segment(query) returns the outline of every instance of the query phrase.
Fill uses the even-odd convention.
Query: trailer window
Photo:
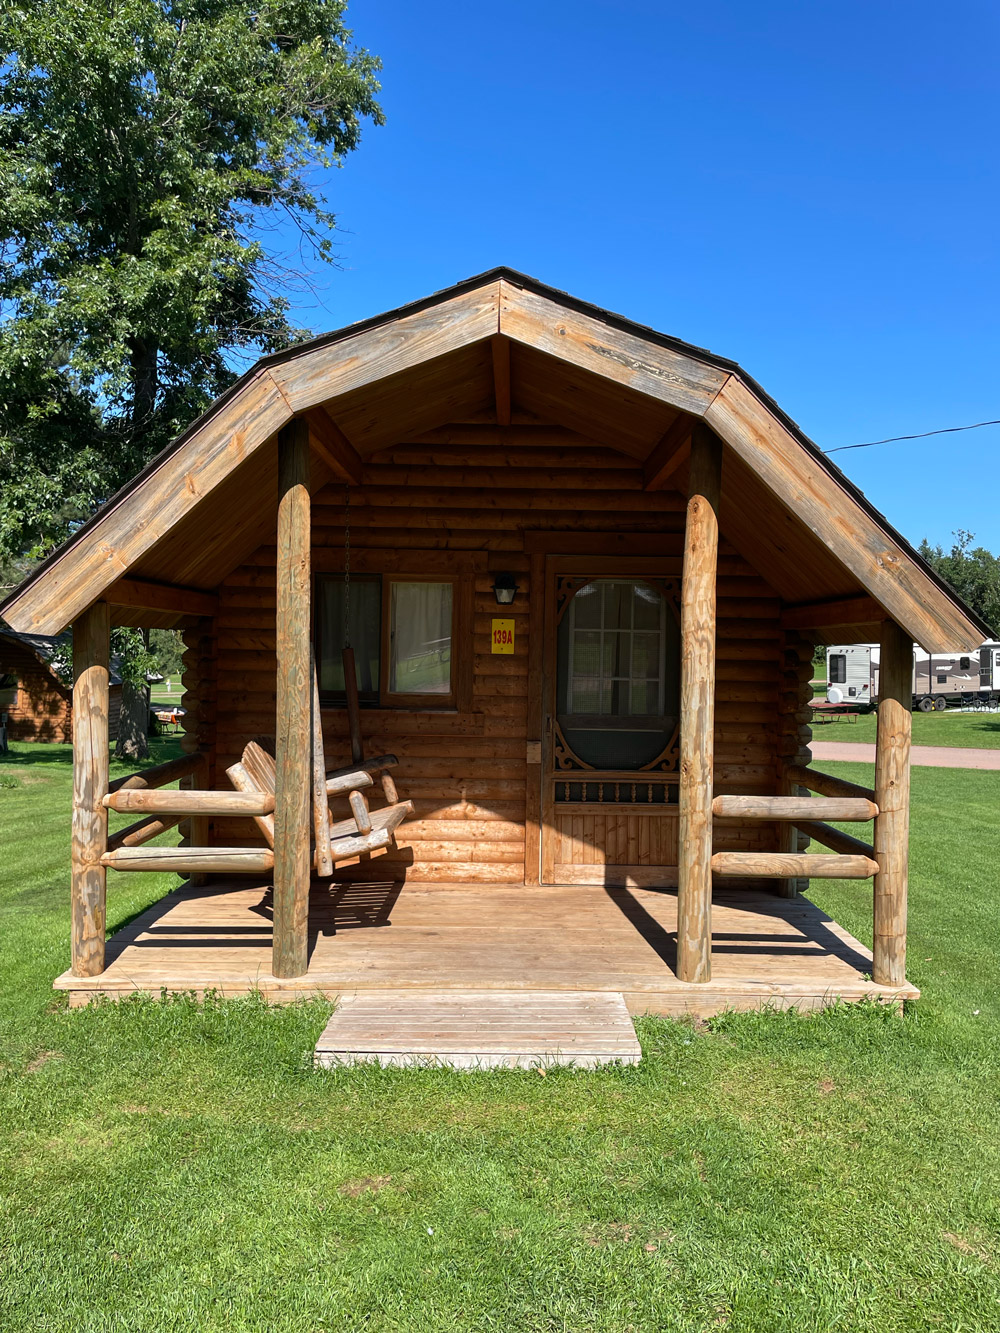
[[[834,684],[845,683],[847,678],[846,659],[846,654],[831,654],[829,661],[829,683]]]
[[[960,670],[970,670],[970,658],[966,656],[960,657]]]

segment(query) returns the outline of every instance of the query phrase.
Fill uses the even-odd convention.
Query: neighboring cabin
[[[72,685],[64,682],[54,664],[63,656],[68,662],[72,653],[69,635],[53,636],[17,633],[0,625],[0,718],[7,715],[7,741],[54,742],[69,743],[72,739]],[[121,692],[121,678],[112,665],[110,685],[109,716],[110,740],[116,740]]]

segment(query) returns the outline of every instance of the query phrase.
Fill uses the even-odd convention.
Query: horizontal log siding
[[[0,673],[15,675],[18,681],[16,696],[10,708],[0,707],[8,715],[8,737],[9,741],[68,743],[72,742],[72,690],[23,643],[0,636]],[[120,683],[109,686],[109,740],[117,741],[122,689]]]
[[[471,634],[454,646],[455,677],[461,673],[463,655],[471,653],[471,707],[459,712],[367,710],[362,714],[366,754],[395,753],[401,762],[394,772],[401,796],[414,800],[416,816],[399,830],[399,852],[376,857],[351,873],[380,878],[405,871],[409,880],[512,882],[523,880],[526,760],[528,681],[529,609],[533,595],[522,530],[594,533],[594,554],[602,554],[601,534],[631,532],[656,533],[658,554],[682,554],[683,500],[673,492],[641,494],[638,468],[611,473],[619,489],[586,485],[539,490],[537,470],[527,479],[508,467],[502,477],[474,466],[471,452],[436,470],[381,463],[367,471],[365,487],[351,489],[352,571],[467,577],[473,585]],[[774,794],[778,757],[777,710],[785,644],[774,590],[723,540],[719,568],[719,662],[716,711],[717,794]],[[215,640],[205,633],[189,638],[184,677],[198,688],[197,717],[189,724],[200,743],[218,744],[215,771],[221,775],[253,734],[273,732],[275,699],[274,546],[264,545],[221,583]],[[343,494],[339,485],[320,490],[313,498],[313,565],[316,572],[342,572]],[[776,831],[767,824],[727,822],[717,830],[717,850],[776,851]],[[327,758],[331,767],[350,758],[347,721],[343,710],[329,709],[322,714]],[[216,819],[212,830],[215,843],[257,845],[258,837],[250,821]],[[515,654],[491,655],[491,620],[496,616],[515,620]],[[516,571],[520,591],[512,608],[498,608],[491,586],[496,570]],[[580,848],[580,862],[604,860],[603,850]]]

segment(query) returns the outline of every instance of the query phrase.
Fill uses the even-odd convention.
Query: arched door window
[[[590,581],[576,590],[560,622],[558,640],[557,718],[565,742],[584,765],[601,770],[639,771],[656,760],[668,744],[676,728],[679,705],[679,629],[664,594],[655,584],[639,579],[611,578]]]

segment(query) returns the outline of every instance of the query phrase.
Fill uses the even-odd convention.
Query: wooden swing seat
[[[398,763],[394,755],[383,755],[374,759],[325,772],[322,795],[318,783],[314,783],[314,800],[326,808],[317,810],[314,825],[319,834],[313,856],[314,867],[318,875],[329,875],[336,862],[387,849],[393,845],[397,827],[414,812],[412,802],[399,800],[394,786],[386,771]],[[276,789],[276,771],[272,738],[261,737],[247,743],[240,760],[227,769],[227,774],[237,791],[273,797]],[[335,796],[347,796],[352,812],[349,818],[330,824],[328,801]],[[364,791],[374,785],[375,776],[381,776],[384,795],[389,803],[380,809],[370,811]],[[274,846],[274,813],[252,815],[269,848]]]

